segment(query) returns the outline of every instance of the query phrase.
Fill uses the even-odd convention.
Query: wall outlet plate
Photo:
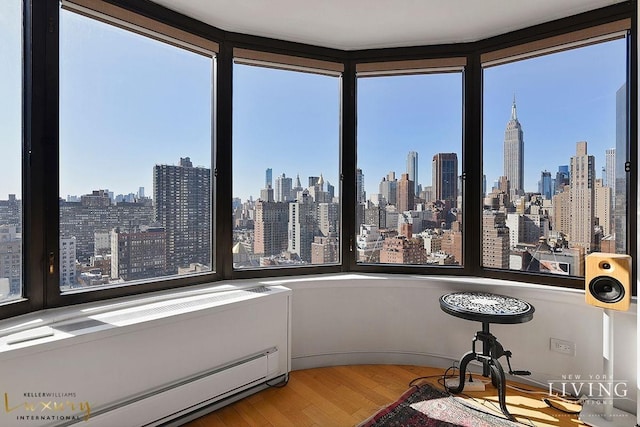
[[[550,350],[556,352],[572,356],[576,356],[576,352],[575,343],[570,341],[563,340],[551,337],[550,340]]]
[[[485,386],[484,382],[477,380],[471,381],[465,380],[463,392],[480,391],[485,391]],[[453,388],[457,388],[459,384],[459,378],[447,378],[445,382],[446,387],[450,389]]]

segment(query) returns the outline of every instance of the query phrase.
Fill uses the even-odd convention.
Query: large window
[[[638,10],[635,2],[626,2],[488,39],[463,44],[349,51],[228,33],[150,2],[83,0],[1,0],[0,5],[0,288],[1,318],[37,310],[219,280],[342,271],[440,273],[510,279],[582,288],[586,254],[596,252],[636,254],[636,184],[637,94],[631,22]]]
[[[214,64],[213,53],[138,27],[135,32],[79,14],[72,10],[61,10],[60,41],[60,244],[59,274],[61,291],[85,290],[120,284],[140,283],[170,276],[174,277],[212,271],[212,266],[212,91]]]
[[[482,262],[484,267],[570,276],[584,276],[584,256],[592,252],[627,253],[627,174],[623,168],[628,155],[627,41],[623,31],[617,38],[568,50],[552,49],[544,54],[511,62],[509,58],[499,59],[494,63],[486,63],[483,75],[484,97],[483,165],[485,179],[482,222]]]
[[[460,67],[454,71],[403,75],[363,71],[357,75],[357,153],[358,165],[356,177],[357,262],[371,264],[462,265],[462,113],[462,72]]]
[[[0,145],[1,158],[0,165],[0,301],[22,297],[22,273],[23,269],[22,248],[22,89],[22,2],[18,0],[8,0],[0,2],[0,73]]]
[[[339,179],[340,139],[340,101],[341,79],[337,71],[308,69],[301,71],[299,67],[294,70],[238,57],[234,65],[233,108],[233,262],[236,269],[268,267],[289,267],[338,263],[340,259],[340,183]],[[240,52],[248,56],[255,56],[250,52]]]

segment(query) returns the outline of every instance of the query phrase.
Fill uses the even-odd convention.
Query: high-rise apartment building
[[[63,239],[76,237],[76,254],[78,261],[85,263],[89,262],[90,258],[95,255],[95,231],[106,231],[116,227],[130,227],[148,224],[154,222],[154,209],[150,199],[146,198],[132,203],[126,202],[112,203],[107,192],[94,191],[91,195],[83,195],[79,202],[60,201],[60,237]]]
[[[451,229],[444,231],[440,242],[442,251],[451,257],[453,262],[461,266],[463,261],[462,254],[463,247],[462,234],[462,224],[460,220],[456,220],[451,223]]]
[[[7,200],[0,200],[0,225],[16,225],[16,232],[21,233],[22,229],[21,225],[22,223],[22,205],[21,201],[17,199],[15,194],[9,194]]]
[[[583,247],[587,253],[593,249],[595,244],[595,235],[594,231],[595,219],[595,183],[596,179],[595,158],[593,155],[588,155],[586,141],[576,142],[576,155],[571,157],[570,166],[570,213],[571,219],[570,223],[569,242],[570,247]]]
[[[410,151],[407,156],[407,161],[406,170],[410,180],[414,182],[414,194],[418,195],[420,191],[419,189],[418,174],[418,153],[414,151]]]
[[[316,204],[317,206],[317,216],[318,214],[317,223],[319,232],[325,237],[339,232],[339,221],[340,215],[338,203],[321,202]]]
[[[338,239],[334,233],[332,233],[328,236],[316,236],[311,246],[311,264],[318,264],[337,263],[339,260],[339,248]]]
[[[260,200],[267,202],[273,202],[274,200],[274,190],[269,186],[260,190]]]
[[[605,150],[605,164],[603,180],[603,185],[610,187],[615,192],[615,182],[616,170],[615,166],[616,154],[616,148],[610,148]]]
[[[627,85],[625,82],[616,92],[616,145],[615,168],[615,183],[613,197],[613,214],[615,241],[615,252],[624,254],[628,252],[627,243],[627,201],[628,187],[629,183],[627,179],[628,174],[625,169],[625,165],[628,157],[629,120],[628,113],[628,106],[630,102],[627,102]]]
[[[71,238],[60,238],[59,273],[60,280],[59,284],[62,289],[68,289],[77,286],[76,277],[76,237]]]
[[[612,190],[609,186],[604,186],[601,179],[597,179],[595,183],[595,215],[598,220],[598,224],[602,231],[603,236],[610,236],[613,230],[611,220],[612,216],[611,211],[612,206],[611,202],[612,196]]]
[[[484,210],[483,215],[483,234],[482,238],[483,256],[483,267],[509,269],[510,240],[509,229],[506,225],[506,220],[504,212]]]
[[[379,185],[379,192],[382,198],[387,204],[396,206],[397,200],[397,181],[395,177],[395,172],[389,172],[386,177],[383,178]]]
[[[414,209],[414,191],[415,187],[413,181],[409,180],[408,174],[401,174],[401,178],[397,184],[397,208],[400,213]]]
[[[364,203],[366,199],[366,196],[364,180],[364,175],[362,169],[358,168],[356,171],[356,203]]]
[[[211,267],[211,182],[210,169],[202,167],[193,167],[190,157],[180,159],[179,165],[155,165],[153,174],[154,208],[155,220],[166,230],[166,258],[168,274],[177,274],[179,267],[187,267],[193,263],[199,263]]]
[[[288,236],[288,246],[287,251],[298,254],[301,259],[306,262],[311,262],[311,244],[313,243],[317,226],[316,211],[316,205],[312,198],[306,190],[300,193],[301,197],[294,202],[289,203]]]
[[[456,202],[458,193],[458,159],[456,153],[438,153],[433,156],[432,163],[432,183],[435,200],[447,200]]]
[[[253,254],[267,257],[279,254],[287,249],[287,226],[289,219],[289,204],[284,202],[276,202],[258,201],[256,204],[256,217],[254,227]]]
[[[16,296],[21,294],[22,262],[22,238],[15,225],[0,225],[0,281],[8,282],[8,294]],[[0,296],[3,299],[7,297],[5,288]]]
[[[167,263],[167,236],[164,227],[142,226],[126,230],[118,227],[113,229],[110,234],[111,240],[111,280],[120,279],[126,281],[134,280],[149,279],[166,275]]]
[[[511,197],[524,194],[524,144],[522,128],[517,116],[515,97],[514,98],[511,113],[511,117],[508,123],[505,131],[503,160],[504,162],[504,174],[510,183],[511,192],[510,195]]]
[[[276,177],[275,181],[274,194],[274,200],[277,202],[286,202],[291,200],[292,192],[292,178],[286,177],[284,173],[281,175]]]
[[[571,233],[571,193],[569,185],[565,185],[557,194],[553,196],[553,201],[552,228],[556,233],[560,233],[567,236]]]

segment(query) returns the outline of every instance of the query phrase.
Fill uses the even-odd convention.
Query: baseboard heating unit
[[[250,288],[217,290],[179,294],[172,298],[150,299],[138,304],[115,305],[105,310],[87,310],[82,315],[62,321],[55,321],[0,336],[0,389],[4,402],[0,417],[1,426],[74,426],[131,427],[176,425],[195,414],[200,414],[285,379],[290,371],[290,324],[291,290],[280,286],[257,286]]]

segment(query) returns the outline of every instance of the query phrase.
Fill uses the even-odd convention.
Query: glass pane
[[[484,158],[485,192],[483,202],[483,265],[487,267],[573,276],[584,276],[584,256],[592,252],[626,253],[626,193],[627,182],[624,167],[627,156],[626,40],[621,39],[484,69]]]
[[[462,188],[460,174],[462,163],[462,72],[358,78],[357,121],[358,148],[357,199],[357,258],[360,263],[432,265],[462,265]]]
[[[0,149],[2,161],[0,169],[0,302],[17,298],[22,295],[22,272],[23,268],[22,251],[22,154],[22,0],[5,0],[0,3],[0,58],[4,59],[0,63],[0,119]]]
[[[233,251],[234,269],[336,263],[340,261],[339,254],[340,209],[339,204],[340,78],[302,72],[234,64],[233,147],[233,191],[234,197],[233,216],[234,244]]]
[[[62,9],[60,44],[60,288],[64,290],[149,281],[157,278],[211,271],[211,163],[213,58],[195,53],[67,11]]]

